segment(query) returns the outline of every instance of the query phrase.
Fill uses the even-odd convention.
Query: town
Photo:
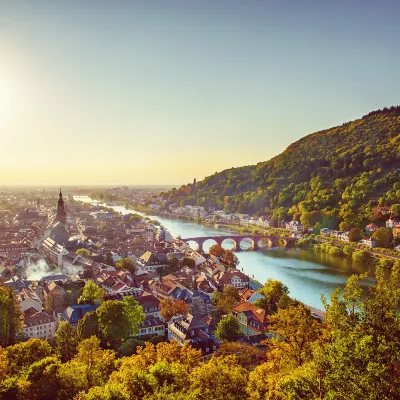
[[[85,315],[94,311],[105,300],[122,300],[128,296],[134,298],[143,309],[146,318],[139,324],[136,338],[144,342],[151,339],[159,341],[173,339],[182,345],[189,344],[202,352],[205,360],[218,348],[220,341],[214,334],[220,321],[228,314],[234,317],[240,329],[237,339],[248,344],[259,345],[268,337],[267,311],[254,303],[264,297],[258,291],[262,286],[237,268],[237,260],[233,253],[218,246],[215,250],[219,255],[199,253],[179,238],[175,238],[156,221],[133,214],[121,214],[106,207],[75,201],[73,195],[51,192],[40,198],[25,199],[23,193],[13,193],[9,191],[2,193],[2,202],[12,210],[3,210],[0,225],[1,244],[0,263],[0,283],[15,292],[22,312],[24,321],[23,335],[25,339],[42,338],[53,342],[60,323],[65,322],[76,328]],[[102,290],[103,297],[87,304],[79,301],[82,291],[89,281]],[[323,319],[321,312],[315,316]]]

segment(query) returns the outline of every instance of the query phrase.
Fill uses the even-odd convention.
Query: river
[[[280,280],[288,287],[290,296],[318,309],[322,309],[321,294],[327,297],[335,288],[344,286],[348,277],[355,273],[359,274],[368,271],[368,266],[358,264],[346,259],[325,254],[315,253],[309,250],[287,249],[271,249],[266,252],[259,252],[245,251],[235,253],[240,261],[238,268],[248,275],[263,283],[270,278]],[[148,216],[158,221],[175,236],[179,235],[183,238],[207,236],[212,235],[218,236],[225,235],[223,231],[191,222],[175,219],[156,216]],[[138,213],[134,210],[129,210],[121,206],[112,206],[114,210],[123,213]],[[93,200],[86,196],[74,196],[74,199],[93,204]]]

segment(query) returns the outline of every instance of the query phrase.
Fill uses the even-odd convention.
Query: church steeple
[[[57,214],[56,217],[56,221],[60,221],[61,222],[66,223],[66,212],[62,195],[61,188],[60,190],[58,204]]]

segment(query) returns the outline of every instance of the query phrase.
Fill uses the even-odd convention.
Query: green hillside
[[[265,214],[277,219],[293,217],[313,224],[318,221],[326,225],[334,226],[342,220],[354,225],[360,224],[370,218],[371,214],[378,203],[389,205],[400,201],[400,106],[371,112],[359,119],[336,127],[311,134],[293,143],[281,154],[268,161],[252,166],[228,169],[208,177],[195,185],[189,184],[162,194],[169,203],[199,205],[207,207],[216,207],[230,213],[234,212],[254,214]]]

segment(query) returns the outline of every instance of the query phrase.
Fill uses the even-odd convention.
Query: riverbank
[[[311,234],[304,237],[293,244],[295,247],[302,248],[306,247],[311,251],[316,253],[321,252],[331,253],[343,258],[353,259],[354,252],[354,262],[363,262],[369,265],[380,265],[390,269],[396,261],[400,261],[400,256],[389,249],[372,249],[360,243],[348,243],[318,235]],[[266,236],[271,235],[286,237],[292,234],[292,232],[283,228],[267,227],[262,228],[258,227],[245,226],[238,224],[222,224],[206,223],[202,218],[187,216],[182,216],[166,211],[157,210],[130,202],[125,202],[124,208],[135,210],[148,215],[192,223],[225,233],[231,233],[236,232],[241,234],[262,235]],[[313,245],[327,242],[330,246],[328,250]],[[343,249],[349,246],[353,251]]]
[[[263,283],[270,279],[279,280],[289,288],[290,296],[317,309],[324,309],[321,300],[322,293],[328,300],[333,289],[344,287],[348,278],[352,275],[370,271],[370,266],[356,263],[351,260],[322,253],[316,253],[310,249],[282,248],[280,249],[271,249],[267,252],[244,251],[236,253],[240,262],[238,268],[251,278]],[[173,236],[190,237],[207,237],[229,235],[228,231],[218,230],[212,226],[206,226],[186,220],[156,216],[152,213],[147,215],[142,213],[138,210],[113,205],[112,210],[126,214],[139,212],[145,217],[155,219],[169,231]],[[87,196],[76,199],[93,205],[93,200]],[[210,241],[205,247],[210,246],[214,243]]]

